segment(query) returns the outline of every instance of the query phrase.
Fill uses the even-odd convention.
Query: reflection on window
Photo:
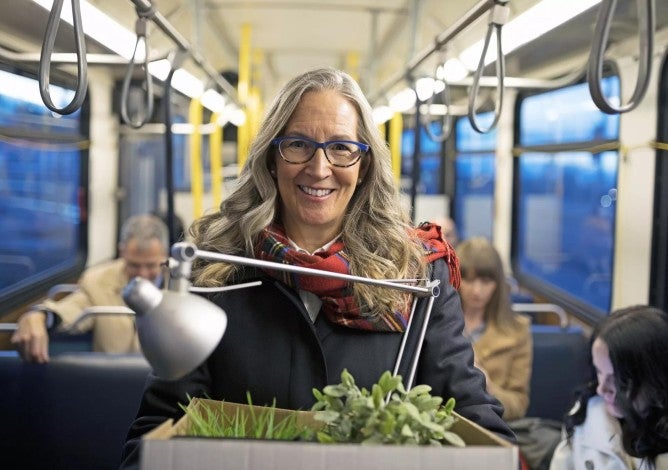
[[[464,239],[476,236],[482,236],[492,240],[495,172],[495,163],[496,129],[484,134],[479,133],[472,128],[468,119],[464,117],[457,120],[455,129],[457,153],[455,163],[455,176],[454,219],[459,231],[460,238]],[[477,119],[482,127],[489,127],[493,119],[493,112],[480,114]]]
[[[84,144],[80,134],[81,110],[65,117],[52,113],[41,102],[37,80],[0,70],[0,82],[7,85],[0,88],[0,211],[0,224],[3,234],[3,242],[0,246],[0,299],[4,300],[29,285],[56,276],[61,272],[73,268],[80,259],[79,255],[84,249],[80,234],[85,223],[81,208],[83,191],[81,180],[84,163]],[[73,91],[51,85],[52,99],[70,100]]]
[[[431,139],[425,129],[421,126],[420,133],[421,137],[420,144],[420,181],[417,190],[417,194],[443,194],[443,189],[442,177],[443,169],[442,144]],[[413,156],[415,145],[415,129],[404,129],[402,133],[401,154],[401,172],[402,176],[412,178]],[[440,127],[441,123],[437,121],[430,122],[433,134],[438,135],[441,131]]]
[[[590,97],[587,83],[580,84],[529,97],[523,100],[520,115],[520,124],[521,145],[525,146],[593,142],[617,139],[619,131],[619,116],[605,114],[598,109]],[[617,76],[612,76],[604,79],[601,84],[604,95],[612,102],[618,101],[619,80]]]
[[[599,315],[609,311],[611,304],[618,152],[614,150],[594,153],[587,148],[602,142],[615,143],[618,138],[619,116],[602,114],[592,103],[586,84],[582,84],[529,97],[520,102],[520,145],[526,150],[519,156],[515,184],[518,188],[515,210],[517,221],[517,238],[514,252],[515,274],[528,278],[530,283],[537,283],[538,291],[543,286],[566,301],[570,300]],[[609,77],[603,81],[609,96],[619,96],[619,82],[616,77]],[[568,149],[559,150],[558,145],[570,144]],[[549,150],[540,147],[551,145]],[[581,150],[571,150],[575,146]]]

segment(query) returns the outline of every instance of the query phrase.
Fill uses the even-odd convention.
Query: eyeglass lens
[[[316,144],[307,140],[297,139],[286,139],[280,142],[279,149],[284,158],[289,161],[295,163],[304,163],[312,158],[316,150]],[[332,141],[325,148],[326,155],[332,164],[347,166],[356,161],[360,156],[362,151],[360,147],[353,143]]]

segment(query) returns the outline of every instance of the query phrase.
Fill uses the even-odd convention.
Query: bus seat
[[[530,384],[530,401],[526,416],[547,418],[560,421],[573,404],[574,390],[586,382],[589,376],[590,365],[588,340],[580,327],[570,326],[565,328],[555,325],[532,325],[533,353],[533,360],[532,373]]]
[[[560,421],[573,404],[574,390],[588,380],[590,367],[589,341],[581,327],[570,325],[565,311],[557,305],[542,303],[531,303],[529,304],[513,304],[513,310],[533,316],[539,314],[552,314],[557,316],[559,324],[532,324],[531,329],[533,345],[533,362],[530,383],[530,401],[526,416],[543,418]]]
[[[53,356],[48,364],[23,363],[14,351],[1,351],[0,356],[0,381],[3,390],[0,402],[0,454],[5,462],[13,462],[17,468],[84,469],[118,469],[123,444],[128,430],[136,414],[150,367],[142,355],[113,355],[98,353],[70,353]]]

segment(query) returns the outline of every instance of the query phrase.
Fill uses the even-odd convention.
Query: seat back
[[[561,421],[573,403],[574,390],[585,383],[589,379],[590,363],[589,342],[581,327],[570,325],[568,316],[561,306],[549,303],[513,303],[512,310],[527,315],[532,318],[533,361],[530,385],[530,401],[526,416],[546,418]],[[537,324],[536,321],[546,315],[554,318],[556,324]]]
[[[531,326],[533,343],[533,359],[532,374],[530,384],[530,401],[526,416],[531,417],[540,417],[561,421],[573,403],[573,391],[587,381],[590,368],[589,350],[588,341],[581,328],[573,326],[563,327],[556,325],[535,325]]]
[[[98,353],[72,353],[53,356],[48,364],[26,364],[13,352],[0,352],[0,381],[4,394],[0,402],[0,454],[5,462],[14,462],[17,468],[90,469],[102,470],[118,468],[125,436],[136,414],[149,370],[146,360],[140,355],[113,355]]]

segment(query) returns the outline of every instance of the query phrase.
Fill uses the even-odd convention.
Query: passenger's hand
[[[18,321],[18,328],[11,337],[11,341],[19,353],[22,359],[28,362],[45,363],[49,361],[48,347],[49,343],[49,339],[46,324],[46,313],[38,311],[31,311],[22,315]]]

